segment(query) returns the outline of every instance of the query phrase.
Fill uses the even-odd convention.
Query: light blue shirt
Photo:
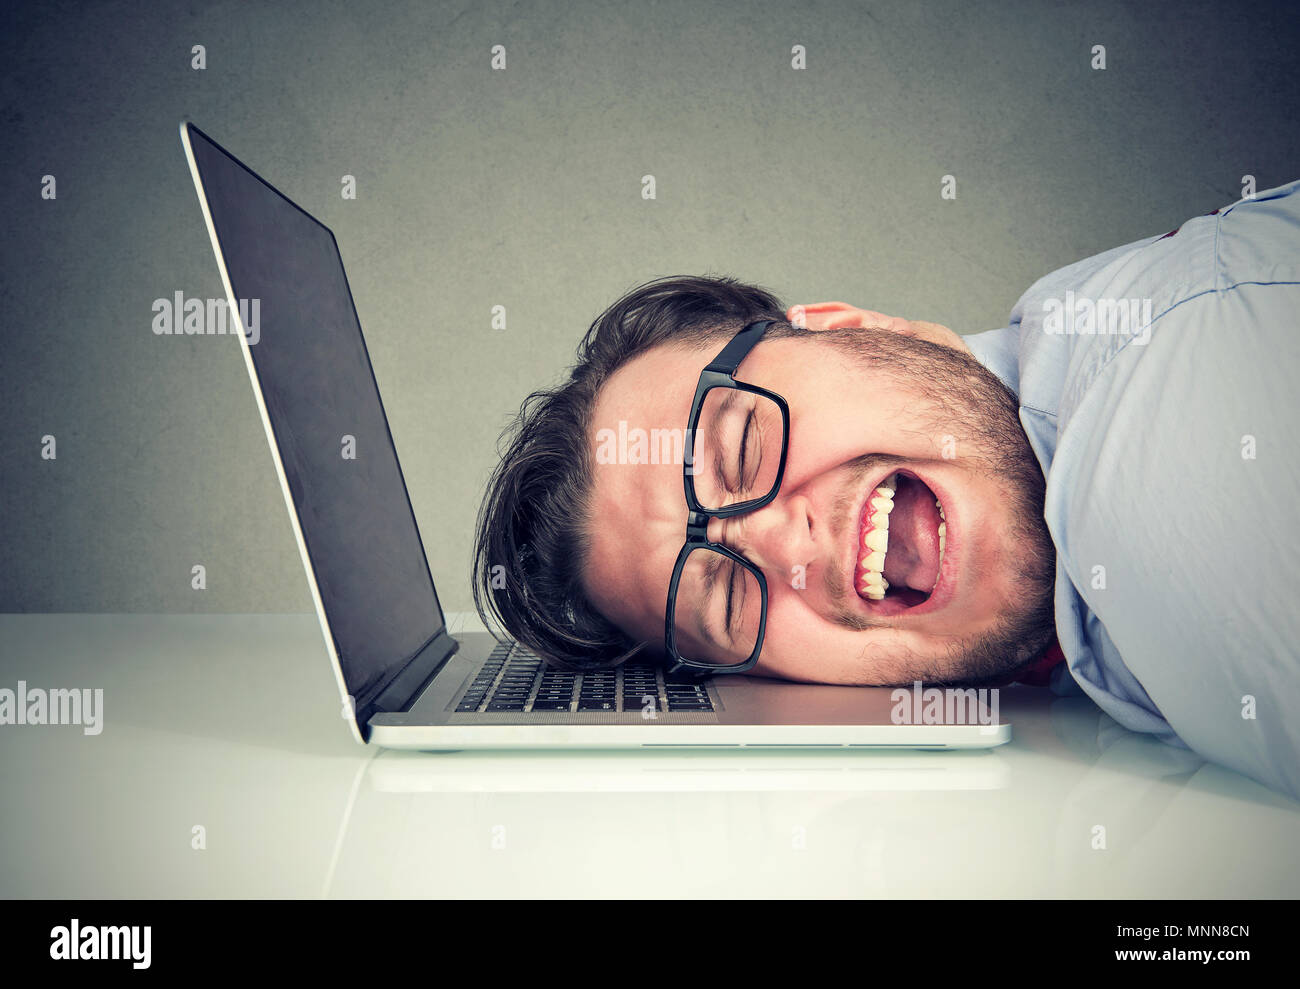
[[[1300,798],[1300,523],[1300,198],[1298,181],[1185,222],[1175,233],[1119,247],[1046,275],[1019,298],[1006,328],[964,338],[978,359],[1019,395],[1020,419],[1047,479],[1045,517],[1057,549],[1056,625],[1068,667],[1057,667],[1051,684],[1058,694],[1082,689],[1122,726],[1147,732]]]

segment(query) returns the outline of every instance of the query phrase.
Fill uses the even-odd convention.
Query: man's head
[[[475,602],[528,646],[574,670],[613,665],[640,648],[661,652],[669,581],[686,533],[682,459],[625,442],[609,457],[609,437],[683,434],[700,372],[744,325],[759,318],[775,321],[734,375],[786,398],[791,428],[784,477],[775,500],[752,513],[710,522],[708,534],[761,568],[768,585],[767,635],[754,673],[810,682],[866,684],[983,682],[1006,676],[1036,658],[1052,638],[1053,548],[1042,517],[1043,478],[1018,420],[1016,399],[941,326],[881,318],[888,329],[805,331],[789,325],[779,301],[763,290],[727,279],[681,278],[652,282],[629,293],[593,323],[579,348],[579,362],[562,388],[529,396],[510,434],[478,519]],[[891,478],[897,489],[884,558],[863,547],[874,490]],[[882,599],[858,588],[873,565],[891,586]],[[947,531],[940,566],[938,501]]]

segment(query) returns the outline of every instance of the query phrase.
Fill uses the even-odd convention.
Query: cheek
[[[759,662],[766,674],[794,679],[821,680],[832,670],[840,667],[861,651],[862,643],[853,640],[861,634],[835,624],[818,614],[800,600],[802,591],[787,587],[770,595],[765,640]]]
[[[836,393],[828,390],[813,401],[796,406],[792,402],[790,446],[786,472],[798,479],[811,477],[868,454],[882,454],[922,460],[941,458],[943,437],[931,435],[921,428],[920,399],[906,397],[894,392],[881,393],[872,398],[857,394]]]

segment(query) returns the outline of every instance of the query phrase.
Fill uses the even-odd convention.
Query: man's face
[[[728,546],[763,570],[769,595],[765,641],[754,673],[800,681],[847,684],[890,684],[997,676],[1036,656],[1050,638],[1053,549],[1042,518],[1042,477],[1016,417],[1014,401],[984,367],[955,349],[879,331],[859,330],[762,339],[741,364],[735,377],[778,393],[790,406],[790,434],[785,474],[775,500],[755,512],[709,523],[709,539]],[[597,609],[638,640],[662,644],[668,583],[685,535],[686,512],[682,463],[605,463],[594,466],[585,588]],[[696,345],[664,345],[638,356],[611,377],[598,395],[590,436],[593,452],[601,429],[685,429],[699,373],[728,340],[724,337]],[[898,480],[883,573],[894,588],[883,597],[860,590],[875,489],[892,476]],[[937,500],[947,533],[940,562]]]

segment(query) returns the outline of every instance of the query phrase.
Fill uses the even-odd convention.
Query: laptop
[[[209,300],[203,318],[224,320],[239,339],[348,724],[357,742],[389,748],[446,751],[473,749],[880,748],[931,749],[992,747],[1010,740],[1010,725],[999,714],[995,692],[809,685],[735,673],[701,680],[644,661],[584,674],[558,669],[518,644],[485,631],[450,635],[438,598],[337,244],[330,230],[187,120],[179,129],[227,299]]]

